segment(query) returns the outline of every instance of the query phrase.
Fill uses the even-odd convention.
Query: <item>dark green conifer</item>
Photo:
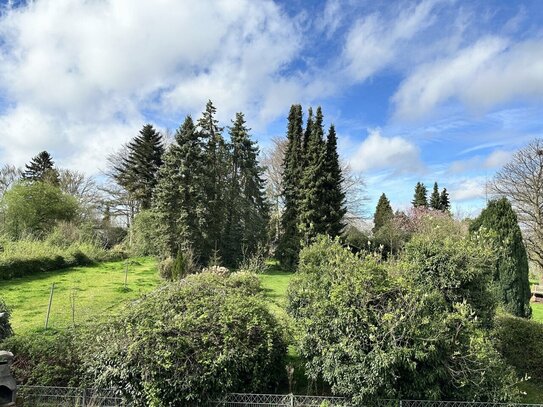
[[[25,170],[23,174],[23,178],[32,181],[40,181],[47,182],[58,187],[59,183],[59,176],[58,172],[55,168],[51,155],[47,151],[43,151],[29,161],[31,162],[25,165]]]
[[[470,227],[471,232],[479,232],[482,228],[490,232],[497,245],[499,254],[494,275],[494,280],[500,300],[506,310],[516,316],[528,318],[531,316],[529,274],[528,259],[517,217],[506,197],[498,200],[491,200]]]
[[[433,209],[437,210],[441,210],[441,203],[439,190],[437,182],[435,182],[434,185],[430,200],[430,207]]]
[[[450,208],[450,202],[449,195],[446,188],[444,188],[441,193],[440,196],[440,209],[443,211],[448,211]]]
[[[417,184],[415,188],[414,198],[412,202],[412,203],[415,208],[419,207],[423,207],[427,208],[428,206],[427,194],[427,190],[424,184],[420,182],[417,182]]]
[[[331,125],[327,136],[325,162],[325,180],[323,193],[326,207],[325,219],[325,233],[332,237],[340,236],[345,227],[344,218],[347,211],[345,204],[345,193],[343,189],[343,185],[344,179],[337,150],[337,138],[334,125]]]
[[[374,216],[374,226],[372,230],[375,235],[380,228],[381,228],[394,217],[394,214],[389,200],[384,193],[380,197],[376,207],[376,210]]]

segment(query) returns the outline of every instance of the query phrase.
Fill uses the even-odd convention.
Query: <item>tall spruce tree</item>
[[[133,198],[138,202],[141,209],[149,209],[151,205],[152,194],[157,182],[158,172],[163,162],[164,146],[161,134],[154,129],[152,125],[146,123],[140,131],[140,134],[127,144],[127,154],[115,168],[114,180],[132,194]]]
[[[344,179],[337,150],[337,137],[334,125],[331,125],[327,136],[325,162],[325,182],[323,188],[324,199],[326,207],[325,219],[325,233],[332,237],[339,236],[345,228],[344,217],[347,211],[345,203],[345,193],[343,187]]]
[[[258,148],[255,142],[250,137],[243,113],[237,113],[232,126],[229,130],[230,136],[230,149],[231,171],[228,188],[228,204],[226,212],[225,231],[223,241],[222,259],[227,266],[237,266],[244,257],[253,255],[259,247],[263,247],[266,237],[266,229],[269,219],[269,210],[265,195],[265,188],[263,176],[263,169],[258,162]]]
[[[433,191],[431,195],[430,202],[430,207],[433,209],[437,210],[441,210],[441,203],[439,190],[437,181],[435,182],[433,187]]]
[[[49,183],[53,185],[58,186],[60,182],[58,172],[54,166],[53,160],[50,154],[46,151],[42,151],[30,161],[30,163],[25,165],[25,170],[23,174],[23,178],[30,181],[40,181]]]
[[[529,302],[531,295],[529,281],[529,269],[527,255],[517,217],[506,197],[501,199],[490,201],[477,219],[469,226],[472,232],[478,231],[482,228],[490,231],[499,249],[499,254],[494,275],[494,280],[499,297],[505,309],[514,315],[527,318],[531,317],[531,308]]]
[[[202,141],[191,117],[187,116],[183,124],[176,132],[174,141],[164,156],[164,163],[159,172],[159,180],[154,192],[154,209],[157,213],[158,225],[163,242],[163,250],[169,255],[175,258],[180,250],[191,248],[200,262],[202,254],[206,251],[208,246],[204,240],[202,226],[204,222],[203,216],[207,199],[205,188],[206,179],[204,171],[207,164],[204,159]]]
[[[427,192],[427,190],[424,184],[420,182],[417,182],[417,184],[415,188],[414,198],[412,202],[412,203],[415,208],[422,207],[428,207]]]
[[[450,202],[449,195],[446,188],[444,188],[441,193],[440,196],[440,209],[443,211],[449,211],[450,207]]]
[[[374,216],[374,226],[372,230],[374,234],[378,232],[380,228],[381,228],[394,217],[394,213],[389,200],[383,192],[377,204],[376,209]]]
[[[287,146],[283,164],[283,186],[284,208],[281,219],[282,233],[277,250],[277,255],[282,265],[287,268],[292,268],[298,263],[301,239],[298,227],[298,223],[300,196],[300,188],[302,176],[303,162],[302,163],[303,153],[303,118],[301,105],[292,105],[288,116],[287,137]]]
[[[318,107],[305,154],[305,158],[302,181],[301,184],[302,190],[300,202],[299,225],[302,241],[306,245],[313,242],[317,235],[327,233],[327,223],[328,207],[326,199],[326,180],[327,176],[326,159],[326,145],[324,141],[323,121],[322,108]]]
[[[218,250],[220,250],[224,229],[226,205],[225,204],[225,198],[227,179],[229,168],[229,156],[227,147],[224,139],[222,135],[223,128],[218,125],[218,120],[215,119],[216,109],[209,99],[201,118],[197,122],[200,135],[205,142],[204,149],[204,153],[206,164],[206,186],[207,204],[204,218],[207,248],[203,253],[204,259],[208,259]]]

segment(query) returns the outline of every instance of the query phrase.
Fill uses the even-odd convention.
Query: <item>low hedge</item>
[[[111,261],[120,259],[124,257],[123,252],[102,249],[91,244],[87,243],[74,243],[66,247],[60,247],[47,242],[36,240],[22,240],[18,241],[6,241],[0,242],[0,280],[6,280],[38,273],[48,271],[76,266],[88,265],[100,261]]]
[[[506,361],[512,366],[522,375],[527,374],[531,377],[539,381],[543,380],[543,324],[534,321],[507,315],[499,315],[496,319],[494,333],[496,341],[496,347]]]

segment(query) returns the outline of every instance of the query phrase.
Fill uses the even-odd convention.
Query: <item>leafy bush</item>
[[[0,300],[0,341],[1,341],[9,337],[13,334],[11,326],[9,321],[10,315],[10,310],[5,303],[1,297]]]
[[[248,276],[226,277],[209,274],[197,274],[161,288],[130,305],[118,319],[92,333],[88,341],[83,366],[91,385],[98,387],[118,387],[136,406],[198,405],[204,400],[228,392],[238,391],[255,392],[274,391],[284,373],[286,349],[281,330],[261,298],[253,294],[252,280]],[[251,281],[247,284],[245,278]]]
[[[541,380],[543,377],[543,349],[541,345],[543,342],[543,324],[517,317],[506,315],[501,315],[496,318],[494,333],[496,340],[498,350],[508,363],[517,369],[520,374],[527,374],[531,377]]]
[[[48,386],[62,386],[79,385],[79,369],[80,365],[78,345],[73,331],[56,332],[51,330],[43,332],[30,333],[23,335],[14,335],[1,343],[1,348],[12,352],[15,356],[12,368],[14,375],[20,384]]]
[[[442,292],[431,285],[418,284],[403,277],[393,264],[379,263],[375,257],[362,258],[341,247],[338,241],[320,237],[316,244],[302,250],[299,269],[288,290],[288,310],[300,328],[299,350],[306,361],[306,370],[311,379],[316,380],[321,378],[330,385],[333,393],[352,397],[357,404],[381,398],[450,399],[492,401],[510,400],[514,395],[510,387],[516,380],[515,374],[501,359],[484,330],[480,328],[469,304],[464,301],[451,306]]]
[[[161,248],[162,237],[158,235],[158,230],[157,226],[158,222],[156,213],[150,210],[141,210],[136,216],[130,231],[131,237],[131,244],[130,249],[133,255],[138,256],[146,256],[153,255],[157,256],[166,251]]]
[[[119,259],[123,257],[123,253],[112,251],[108,251],[89,243],[73,243],[66,247],[60,247],[52,244],[47,241],[42,241],[34,239],[23,239],[25,240],[14,241],[6,240],[0,241],[0,279],[6,280],[27,275],[64,268],[81,265],[87,265],[97,261],[107,261]]]

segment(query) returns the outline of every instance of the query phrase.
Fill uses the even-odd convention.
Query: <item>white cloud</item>
[[[357,150],[350,159],[351,166],[356,171],[360,171],[381,170],[385,169],[390,170],[397,174],[402,173],[416,173],[422,171],[423,167],[418,147],[401,137],[385,137],[381,135],[379,130],[372,130],[364,141],[360,145]]]
[[[438,2],[433,0],[425,0],[416,5],[403,9],[391,20],[387,20],[381,15],[376,13],[359,19],[354,23],[348,33],[342,58],[346,67],[346,71],[350,77],[357,81],[363,81],[377,72],[391,64],[409,41],[419,33],[433,24],[432,11]]]
[[[511,151],[499,150],[495,150],[485,159],[484,166],[487,168],[499,168],[503,166],[510,161],[513,154]]]
[[[496,37],[486,37],[448,57],[419,66],[403,82],[392,99],[396,107],[396,116],[405,119],[417,119],[429,113],[439,105],[452,99],[458,99],[474,110],[485,110],[504,102],[517,98],[535,98],[543,101],[543,40],[533,40],[512,44],[507,39]]]
[[[183,114],[200,112],[208,99],[214,100],[221,120],[227,122],[236,111],[243,110],[252,120],[253,127],[274,119],[284,112],[293,101],[302,98],[312,79],[284,73],[284,69],[297,57],[302,39],[295,23],[272,1],[189,1],[163,0],[155,2],[128,0],[81,1],[61,0],[42,0],[4,12],[0,19],[0,89],[11,105],[0,114],[0,123],[4,124],[0,133],[0,155],[21,164],[41,149],[48,148],[74,162],[73,157],[87,154],[84,159],[95,160],[134,135],[134,124],[143,125],[145,113],[154,111],[168,119],[179,120]],[[285,93],[278,93],[278,82]]]
[[[472,177],[458,180],[454,182],[452,186],[449,190],[450,197],[452,202],[459,202],[483,198],[485,197],[485,189],[486,179],[483,177]]]

